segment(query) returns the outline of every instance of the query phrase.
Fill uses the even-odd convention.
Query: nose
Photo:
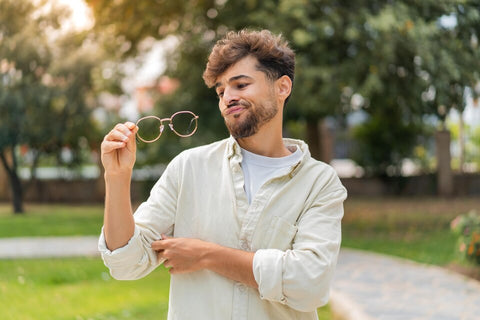
[[[230,88],[225,88],[223,95],[224,104],[227,106],[234,102],[239,100],[239,97],[235,90],[233,90]]]

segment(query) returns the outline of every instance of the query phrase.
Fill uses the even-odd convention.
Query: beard
[[[260,104],[253,110],[250,103],[244,101],[240,101],[237,105],[239,104],[245,107],[245,113],[246,113],[244,121],[235,121],[224,118],[226,126],[230,133],[235,139],[244,138],[252,136],[257,133],[262,125],[273,119],[278,112],[278,106],[274,103],[269,102],[264,104]],[[233,118],[237,118],[242,115],[234,115]]]

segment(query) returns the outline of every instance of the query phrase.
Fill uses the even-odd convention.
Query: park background
[[[345,207],[343,246],[374,251],[439,265],[479,279],[480,270],[474,259],[469,259],[468,251],[473,235],[462,237],[451,228],[454,219],[460,216],[472,230],[480,228],[476,212],[480,211],[480,1],[413,1],[308,1],[304,0],[186,1],[159,0],[121,1],[0,0],[0,237],[98,235],[102,222],[103,179],[99,156],[99,146],[104,134],[118,121],[136,121],[142,114],[168,117],[178,110],[190,110],[199,115],[198,131],[193,137],[181,139],[167,131],[155,144],[139,144],[132,196],[136,204],[145,199],[151,186],[161,174],[167,162],[182,150],[229,136],[218,111],[216,93],[205,86],[201,77],[209,50],[217,40],[230,30],[267,28],[286,37],[296,52],[297,66],[293,94],[285,109],[285,135],[306,140],[314,157],[330,164],[336,169],[349,192]],[[37,307],[22,312],[23,319],[111,319],[146,318],[165,313],[169,279],[163,269],[135,284],[113,282],[97,257],[29,260],[0,260],[0,292],[9,296],[0,303],[6,319],[17,319],[26,302]],[[53,312],[49,295],[65,306]],[[167,284],[159,292],[155,281]],[[480,252],[479,238],[472,247]],[[80,299],[83,307],[73,307]]]

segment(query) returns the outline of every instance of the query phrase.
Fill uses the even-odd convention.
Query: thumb
[[[138,128],[134,123],[130,122],[126,122],[125,124],[129,130],[130,130],[131,134],[127,142],[127,144],[126,146],[129,151],[133,153],[137,152],[136,151],[136,133],[138,130]]]

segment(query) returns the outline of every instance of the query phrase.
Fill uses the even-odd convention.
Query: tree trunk
[[[310,152],[312,157],[316,159],[321,160],[320,141],[318,123],[320,122],[316,119],[313,120],[309,119],[307,121],[307,144],[308,142]]]
[[[11,167],[8,163],[7,157],[3,150],[0,154],[0,159],[2,163],[4,168],[8,175],[12,194],[12,201],[13,209],[15,214],[19,214],[24,213],[23,202],[23,189],[22,184],[18,176],[17,171],[16,160],[13,150],[10,156],[12,160],[12,164]]]
[[[104,199],[105,191],[105,184],[104,175],[105,171],[103,165],[101,161],[101,157],[99,152],[95,152],[95,156],[98,167],[100,171],[99,176],[96,180],[96,187],[97,191],[96,194],[99,195],[103,195],[98,199],[95,200],[102,200]],[[98,149],[99,148],[95,149],[98,150]]]
[[[8,192],[9,186],[9,182],[6,170],[4,170],[3,165],[0,168],[0,201],[2,201],[8,199],[9,199],[9,190]]]
[[[464,172],[465,162],[465,132],[463,115],[463,111],[459,112],[459,138],[458,136],[459,142],[459,172],[462,173]]]
[[[12,192],[12,202],[15,215],[16,214],[20,214],[24,213],[23,202],[23,190],[21,182],[16,172],[13,172],[13,174],[9,175]]]
[[[453,193],[453,175],[451,167],[451,163],[450,142],[451,139],[449,130],[444,129],[436,132],[436,146],[437,168],[437,191],[440,196],[451,196]]]
[[[332,136],[325,122],[324,118],[319,119],[311,119],[307,120],[307,143],[308,143],[310,152],[313,158],[322,161],[326,163],[330,163],[333,158],[333,141]]]

